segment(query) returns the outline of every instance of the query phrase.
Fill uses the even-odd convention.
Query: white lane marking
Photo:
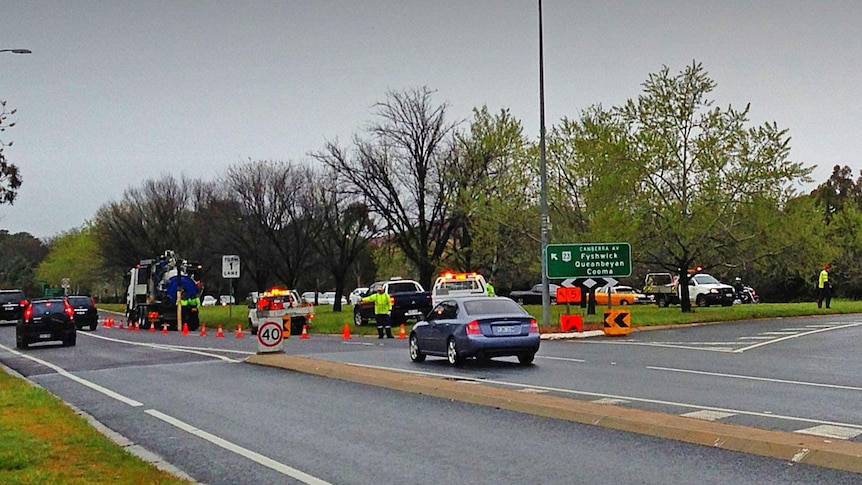
[[[854,327],[862,325],[862,322],[856,322],[843,325],[833,326],[810,331],[779,338],[769,341],[763,342],[739,349],[734,350],[733,353],[740,353],[767,345],[781,342],[786,340],[810,335],[826,331]]]
[[[862,434],[862,430],[828,425],[822,425],[794,431],[796,433],[820,436],[830,438],[850,440]]]
[[[133,407],[139,407],[144,405],[142,403],[122,395],[118,393],[87,380],[79,377],[54,364],[14,350],[1,344],[0,347],[11,353],[30,360],[53,370],[58,374],[80,384],[103,394],[116,400]]]
[[[81,332],[80,334],[90,337],[119,343],[154,348],[160,350],[165,350],[190,353],[219,359],[231,363],[240,363],[242,360],[233,359],[207,351],[215,351],[235,353],[246,355],[251,355],[256,354],[253,352],[194,347],[182,346],[166,344],[159,344],[144,342],[136,342],[97,335],[90,333]]]
[[[807,329],[816,328],[830,328],[835,326],[837,324],[813,324],[809,325],[806,325],[806,331]]]
[[[565,361],[582,363],[586,362],[586,361],[582,359],[568,358],[557,357],[547,356],[536,356],[536,358],[551,360],[554,360]]]
[[[758,335],[793,335],[799,333],[798,331],[770,331],[766,332],[762,332]]]
[[[797,385],[835,389],[857,391],[862,391],[862,387],[817,383],[802,381],[796,381],[780,379],[721,373],[684,369],[672,368],[653,366],[647,366],[646,369],[672,372],[702,375],[758,381]]]
[[[601,398],[603,399],[599,399],[591,401],[591,402],[599,404],[604,404],[615,405],[628,403],[630,401],[620,399],[606,398]]]
[[[255,462],[301,482],[312,485],[330,485],[328,482],[308,474],[243,447],[199,429],[180,420],[153,409],[147,409],[146,413],[169,424],[220,447],[251,460]]]
[[[728,348],[711,348],[697,347],[691,346],[696,344],[689,343],[686,345],[678,345],[661,343],[647,342],[619,341],[615,342],[611,341],[585,341],[584,344],[616,345],[629,345],[653,347],[672,348],[705,351],[729,353],[736,352],[732,349]]]
[[[531,388],[566,394],[592,397],[597,398],[610,398],[643,403],[664,405],[684,408],[716,411],[749,416],[772,418],[785,421],[792,421],[816,424],[832,425],[862,430],[862,424],[836,422],[800,417],[782,415],[765,412],[748,411],[728,408],[724,408],[661,400],[609,394],[528,384],[486,379],[477,379],[469,377],[421,371],[417,371],[379,366],[349,363],[351,366],[400,372],[410,374],[444,378],[461,382],[472,380],[483,383],[489,383],[508,387]]]
[[[530,388],[525,388],[523,389],[519,389],[518,392],[537,394],[539,394],[546,393],[547,391]]]
[[[708,421],[715,421],[729,417],[734,416],[734,414],[730,413],[721,412],[708,410],[700,410],[696,411],[682,414],[681,416],[693,418]]]
[[[377,344],[366,342],[342,342],[342,344],[347,345],[353,345],[370,346],[374,346]]]
[[[772,340],[776,337],[762,336],[742,336],[744,337],[739,337],[738,340]]]

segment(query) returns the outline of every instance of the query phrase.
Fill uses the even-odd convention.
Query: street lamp
[[[544,96],[543,45],[542,10],[542,0],[538,0],[539,39],[539,84],[540,118],[540,154],[541,208],[541,224],[540,228],[541,236],[542,289],[542,325],[546,327],[550,325],[550,294],[546,255],[548,240],[549,223],[547,195],[547,174],[545,146],[545,109]]]
[[[16,54],[30,54],[33,52],[27,49],[0,49],[0,52],[10,52]]]

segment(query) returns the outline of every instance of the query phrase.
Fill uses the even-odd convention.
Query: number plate
[[[47,339],[52,337],[52,334],[48,333],[49,334],[39,334],[39,338],[42,339]]]
[[[496,335],[515,335],[520,333],[521,329],[520,325],[508,325],[506,326],[497,326],[493,327],[493,333]]]
[[[85,309],[81,309],[79,310],[75,310],[75,314],[86,314],[87,312],[87,310]]]
[[[408,310],[406,313],[407,316],[416,316],[421,315],[421,311],[419,310],[415,310],[415,309],[413,310]]]
[[[12,304],[8,304],[3,306],[3,309],[8,310],[14,310],[17,305]]]

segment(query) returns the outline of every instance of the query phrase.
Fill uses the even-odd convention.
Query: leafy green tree
[[[70,230],[53,237],[49,243],[50,251],[46,257],[36,269],[36,275],[39,279],[55,287],[59,287],[63,278],[69,278],[72,293],[87,294],[99,296],[102,289],[106,288],[106,282],[103,259],[92,225],[87,224],[81,228]]]
[[[536,159],[531,152],[532,145],[523,132],[522,124],[505,109],[492,115],[485,105],[480,109],[474,109],[469,131],[457,136],[458,161],[447,175],[456,190],[452,193],[451,220],[455,227],[448,256],[450,269],[465,271],[482,271],[488,279],[494,279],[516,266],[538,259],[540,253],[537,175]],[[511,282],[511,275],[504,275],[505,280]]]
[[[571,180],[588,180],[587,191],[583,194],[590,234],[610,238],[621,227],[620,234],[631,236],[636,259],[645,264],[678,272],[681,282],[683,312],[691,311],[687,286],[688,269],[696,265],[717,269],[737,264],[742,259],[752,261],[767,259],[785,250],[790,242],[762,237],[780,228],[782,212],[795,194],[793,185],[809,180],[811,169],[788,159],[790,149],[788,133],[773,123],[748,128],[748,106],[742,110],[716,108],[708,97],[716,85],[699,63],[694,63],[675,75],[666,67],[649,76],[639,97],[607,112],[597,109],[583,118],[571,144],[588,167],[570,176]],[[592,204],[612,208],[602,212]],[[743,246],[747,254],[739,255]]]
[[[20,288],[29,296],[41,295],[42,289],[35,276],[35,269],[48,253],[48,247],[39,239],[26,232],[11,234],[6,230],[0,230],[0,285],[5,288]]]
[[[830,223],[835,215],[847,206],[852,205],[858,209],[862,209],[862,169],[858,178],[854,182],[851,169],[847,166],[841,167],[837,164],[833,168],[833,172],[828,180],[817,187],[812,193],[818,205],[822,209],[826,224]]]

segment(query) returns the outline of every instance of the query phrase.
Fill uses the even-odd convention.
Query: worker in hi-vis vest
[[[394,338],[391,331],[390,312],[392,307],[390,297],[384,290],[383,284],[377,287],[377,292],[363,298],[361,302],[373,302],[378,335],[379,340],[384,338],[384,330],[387,338]]]

